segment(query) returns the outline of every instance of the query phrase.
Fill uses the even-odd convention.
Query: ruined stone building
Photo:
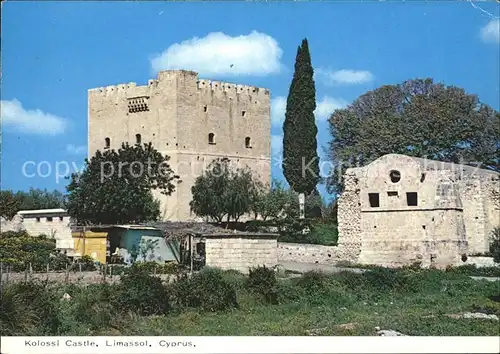
[[[500,226],[499,174],[491,171],[463,165],[435,161],[394,154],[390,154],[381,157],[364,167],[348,169],[345,174],[345,191],[339,200],[338,220],[339,224],[339,245],[335,256],[359,263],[391,266],[421,262],[423,266],[441,266],[450,264],[457,265],[465,261],[464,255],[471,255],[488,252],[491,232],[494,228]]]
[[[213,159],[226,157],[241,167],[249,166],[264,183],[268,184],[271,178],[270,115],[270,90],[255,87],[214,81],[200,80],[195,72],[179,70],[159,72],[155,80],[149,80],[148,85],[138,86],[134,83],[90,89],[88,93],[88,149],[89,159],[97,150],[118,149],[123,142],[136,143],[146,143],[151,142],[158,151],[171,157],[169,162],[176,174],[181,175],[174,192],[170,197],[154,192],[161,203],[162,220],[183,221],[196,219],[190,212],[191,188],[195,180]]]

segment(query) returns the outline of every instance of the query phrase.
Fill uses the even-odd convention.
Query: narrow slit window
[[[136,134],[136,144],[141,144],[141,134]]]
[[[207,107],[206,104],[203,108],[204,112],[207,112]]]
[[[373,207],[378,207],[380,206],[379,193],[370,193],[368,194],[370,206]]]
[[[388,191],[387,193],[389,197],[396,197],[398,196],[398,192],[396,191]]]
[[[416,192],[408,192],[407,195],[407,205],[410,206],[418,206],[418,196]]]
[[[245,140],[245,147],[247,148],[251,148],[251,139],[250,137],[246,137]]]
[[[107,137],[105,139],[105,149],[109,149],[110,147],[110,139],[111,138]]]
[[[243,109],[241,113],[243,118],[244,117],[246,116],[246,111],[244,110]]]
[[[209,133],[208,138],[208,143],[211,144],[215,144],[215,137],[214,133]]]

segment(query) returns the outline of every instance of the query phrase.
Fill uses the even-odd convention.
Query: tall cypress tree
[[[308,195],[314,191],[320,179],[319,172],[319,161],[317,153],[317,141],[316,136],[318,131],[316,126],[314,112],[316,108],[315,87],[313,72],[307,39],[304,39],[298,48],[295,65],[295,70],[288,95],[285,118],[283,129],[284,134],[283,143],[283,169],[284,175],[291,188],[298,193]]]

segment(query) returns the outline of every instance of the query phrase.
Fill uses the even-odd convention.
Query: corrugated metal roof
[[[27,215],[34,214],[32,215],[47,214],[56,214],[63,213],[67,214],[67,210],[60,208],[56,209],[48,209],[28,210],[22,210],[17,213],[20,215]]]

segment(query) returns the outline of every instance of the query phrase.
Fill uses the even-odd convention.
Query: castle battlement
[[[269,99],[270,93],[269,89],[254,86],[237,84],[227,82],[199,79],[196,72],[181,70],[171,70],[159,72],[156,79],[149,79],[147,85],[137,85],[134,81],[127,84],[120,84],[103,87],[93,88],[88,90],[89,95],[105,96],[126,94],[125,95],[145,94],[151,89],[156,89],[163,81],[167,81],[173,77],[182,77],[183,80],[191,81],[196,85],[197,89],[201,91],[226,94],[230,97],[238,98],[244,96],[251,96],[257,99],[261,98],[265,99]]]

